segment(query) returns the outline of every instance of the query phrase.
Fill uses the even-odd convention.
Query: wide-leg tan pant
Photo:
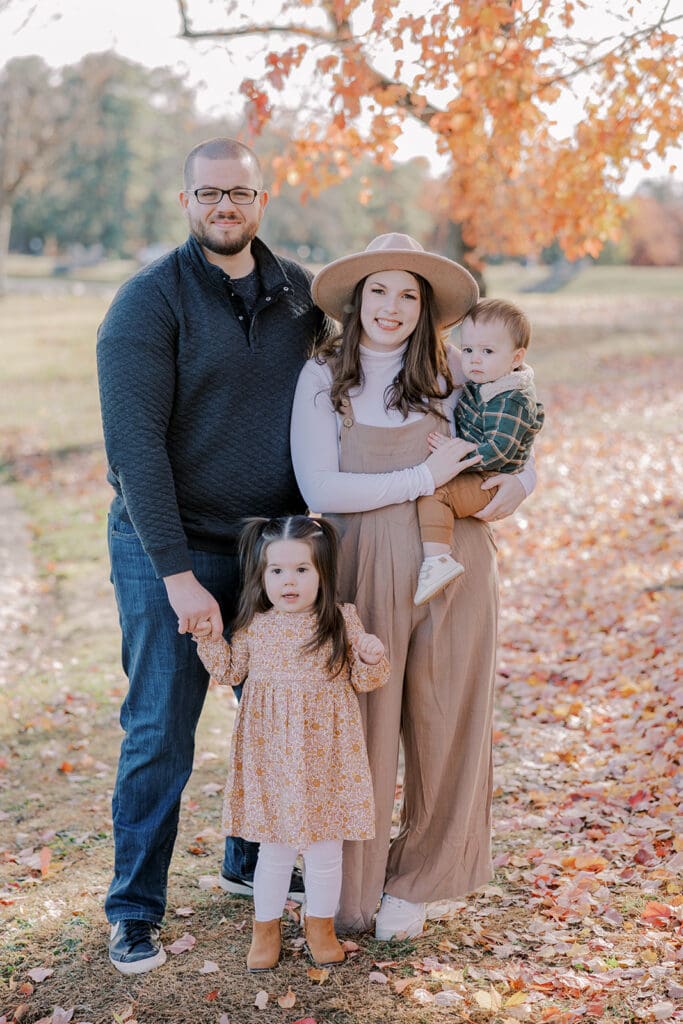
[[[461,586],[450,588],[427,605],[415,608],[412,595],[422,556],[415,503],[411,502],[374,511],[333,517],[342,532],[340,568],[340,599],[355,602],[365,627],[385,641],[391,665],[391,677],[384,689],[360,696],[376,802],[376,839],[345,844],[343,885],[338,921],[340,928],[357,931],[369,930],[382,891],[415,902],[457,897],[491,879],[490,822],[492,787],[491,731],[498,597],[495,550],[488,526],[475,519],[457,520],[453,539],[467,573]],[[426,458],[428,432],[443,428],[431,413],[422,420],[396,428],[379,428],[356,424],[353,415],[345,415],[341,444],[341,467],[343,471],[377,473],[414,465]],[[405,773],[400,828],[392,842],[390,835],[401,737],[404,745]]]
[[[434,542],[451,546],[453,532],[454,518],[464,518],[469,517],[480,511],[492,500],[498,489],[482,490],[480,485],[493,473],[468,471],[463,473],[436,490],[433,495],[421,496],[417,502],[417,508],[420,532],[422,542]]]

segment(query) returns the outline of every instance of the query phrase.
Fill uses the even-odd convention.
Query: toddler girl
[[[231,642],[207,640],[197,630],[198,654],[218,683],[244,686],[234,728],[222,823],[227,833],[261,843],[254,878],[254,923],[247,965],[251,972],[273,969],[279,961],[281,947],[280,921],[296,856],[303,854],[307,908],[305,931],[309,954],[319,966],[344,961],[345,954],[334,933],[334,917],[341,889],[343,841],[374,838],[374,800],[359,707],[353,690],[367,692],[384,684],[390,672],[381,640],[365,632],[353,605],[336,603],[337,535],[331,523],[302,516],[248,520],[239,544],[244,584]]]

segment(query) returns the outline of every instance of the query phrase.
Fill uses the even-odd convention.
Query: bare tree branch
[[[187,0],[177,0],[182,26],[180,38],[191,39],[223,39],[259,35],[284,34],[295,34],[323,42],[332,43],[338,42],[334,34],[306,26],[296,25],[282,25],[270,24],[262,26],[256,25],[250,25],[234,28],[206,30],[194,30],[191,25],[187,5]]]
[[[657,31],[683,20],[683,15],[677,15],[668,19],[664,17],[665,10],[658,21],[623,37],[619,37],[619,40],[613,48],[601,54],[592,60],[585,62],[580,61],[576,58],[571,58],[576,61],[576,66],[566,73],[554,76],[543,81],[543,87],[551,86],[558,83],[568,81],[598,66],[610,57],[618,57],[633,47],[646,41]],[[609,36],[599,41],[585,44],[587,49],[593,49],[616,37]]]
[[[180,37],[193,40],[202,39],[222,39],[275,34],[294,34],[325,43],[334,49],[347,49],[351,43],[355,44],[352,28],[348,19],[336,20],[333,13],[333,4],[329,2],[319,4],[327,13],[332,27],[328,30],[316,29],[308,26],[296,25],[247,25],[236,28],[205,30],[194,30],[191,26],[187,6],[187,0],[177,0],[182,26]],[[408,91],[394,104],[427,125],[433,116],[444,112]],[[377,70],[363,54],[362,63],[372,84],[369,93],[380,92],[403,84],[392,79]]]

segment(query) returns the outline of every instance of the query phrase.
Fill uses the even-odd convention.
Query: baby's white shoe
[[[389,894],[385,893],[382,898],[375,922],[375,939],[387,941],[395,937],[399,939],[419,936],[423,931],[425,920],[425,903],[414,903],[394,897]]]
[[[420,568],[418,586],[414,598],[414,605],[419,606],[425,604],[433,597],[440,593],[450,582],[464,573],[464,567],[449,554],[443,554],[425,558]]]

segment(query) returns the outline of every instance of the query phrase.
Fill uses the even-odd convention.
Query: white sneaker
[[[387,941],[395,938],[399,939],[416,937],[422,933],[425,921],[425,903],[414,903],[394,897],[385,893],[382,898],[375,922],[375,939]]]
[[[419,606],[425,604],[433,597],[440,593],[450,582],[464,573],[464,567],[449,554],[426,557],[422,563],[419,574],[418,586],[414,598],[414,605]]]

